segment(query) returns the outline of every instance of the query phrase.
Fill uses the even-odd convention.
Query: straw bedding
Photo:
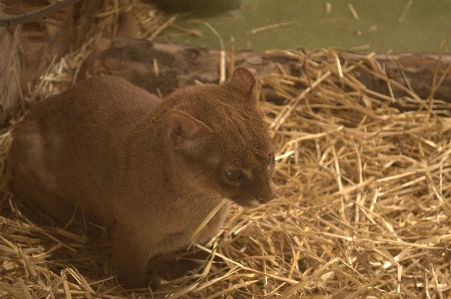
[[[408,96],[395,98],[370,91],[351,74],[357,66],[365,67],[376,78],[388,86],[401,85],[388,79],[382,68],[372,56],[322,50],[307,56],[302,53],[284,52],[289,59],[296,59],[305,64],[305,71],[300,77],[291,77],[281,68],[279,74],[258,74],[262,84],[273,88],[287,99],[285,106],[262,101],[261,108],[265,113],[277,153],[276,177],[278,200],[250,211],[235,206],[224,227],[209,244],[196,244],[189,250],[158,258],[150,263],[149,272],[152,287],[130,293],[118,286],[110,263],[109,240],[104,229],[92,225],[60,227],[40,212],[25,210],[7,189],[10,173],[5,163],[15,124],[3,131],[0,137],[2,170],[0,201],[0,297],[9,298],[314,298],[450,298],[451,292],[451,104],[435,99],[421,99],[404,86]],[[64,58],[43,75],[41,85],[28,99],[69,86],[80,62],[95,42],[97,32],[84,48]],[[107,32],[105,24],[114,22],[116,14],[107,12],[129,7],[121,2],[112,1],[107,4],[97,28]],[[189,263],[190,272],[181,271]]]

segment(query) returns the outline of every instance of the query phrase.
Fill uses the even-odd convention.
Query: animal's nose
[[[271,193],[267,194],[261,194],[256,196],[256,198],[260,204],[264,204],[274,199],[275,197],[275,193],[273,190]]]

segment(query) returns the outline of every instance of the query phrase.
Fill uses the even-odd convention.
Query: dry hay
[[[25,211],[6,188],[9,176],[7,167],[2,162],[0,209],[0,297],[38,298],[261,298],[450,298],[451,291],[451,104],[433,98],[421,99],[406,87],[407,97],[394,98],[367,90],[351,73],[357,66],[364,67],[384,84],[401,86],[387,78],[381,66],[372,56],[336,52],[323,50],[307,56],[302,53],[284,52],[286,56],[304,63],[306,72],[299,77],[288,77],[281,66],[278,74],[260,74],[261,83],[273,88],[288,99],[286,106],[262,102],[261,107],[267,116],[277,152],[276,177],[278,200],[252,210],[235,207],[224,227],[208,245],[194,245],[195,250],[207,252],[206,258],[186,257],[185,251],[153,261],[150,271],[160,262],[179,260],[177,265],[191,258],[197,267],[185,276],[170,278],[151,272],[154,288],[134,292],[125,292],[115,281],[109,258],[109,241],[101,227],[65,228],[54,225],[42,215],[24,216],[20,213]],[[77,54],[65,58],[43,77],[41,89],[50,93],[56,82],[71,82],[78,62]],[[1,162],[6,157],[14,125],[1,134]]]

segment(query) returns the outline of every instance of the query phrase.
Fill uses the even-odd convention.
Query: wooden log
[[[55,57],[56,61],[71,48],[78,48],[83,40],[88,29],[93,22],[95,13],[102,3],[98,1],[79,1],[47,16],[44,20],[33,21],[26,24],[0,28],[0,125],[7,125],[9,117],[22,105],[21,96],[29,91],[29,86],[33,87],[38,81],[43,72],[50,64]],[[49,1],[35,0],[3,0],[0,15],[4,17],[18,15],[43,8],[48,5]]]
[[[87,76],[102,74],[114,74],[125,78],[135,84],[155,93],[165,95],[177,88],[190,84],[194,84],[196,80],[206,83],[219,83],[220,50],[209,49],[176,44],[164,44],[135,39],[117,38],[110,41],[106,41],[87,58],[79,74],[79,80]],[[375,55],[376,59],[385,70],[388,77],[406,86],[410,86],[417,95],[425,99],[430,95],[432,82],[438,59],[438,55],[406,53],[389,55]],[[280,73],[279,65],[292,76],[299,76],[303,73],[302,62],[286,54],[282,51],[271,54],[247,51],[236,51],[234,56],[235,66],[242,66],[254,69],[257,75],[262,75],[272,73]],[[353,75],[363,83],[367,88],[383,94],[390,95],[388,84],[376,78],[369,71],[373,66],[364,64],[353,71]],[[451,55],[447,55],[442,58],[442,63],[439,67],[438,72],[439,77],[444,75],[444,80],[440,86],[435,92],[434,98],[451,102],[451,70],[446,67],[451,64]],[[281,103],[282,98],[268,89],[264,89],[269,100]],[[393,86],[394,97],[404,96],[406,92]],[[348,55],[347,59],[352,59],[352,55]],[[343,54],[342,59],[347,55]]]

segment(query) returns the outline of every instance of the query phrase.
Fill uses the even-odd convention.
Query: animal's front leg
[[[146,241],[135,232],[131,231],[117,222],[111,229],[112,245],[112,251],[113,265],[118,276],[119,283],[123,284],[125,288],[140,288],[147,287],[147,280],[145,275],[147,263],[151,254],[151,248]]]

